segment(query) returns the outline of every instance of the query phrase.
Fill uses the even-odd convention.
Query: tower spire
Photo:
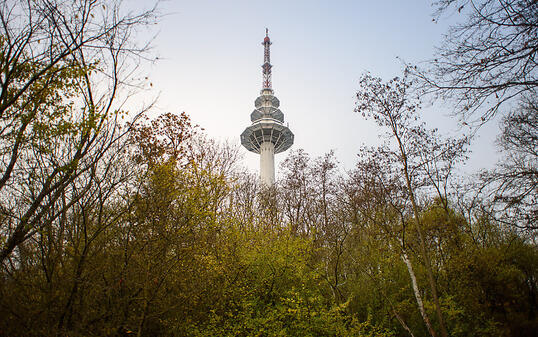
[[[266,35],[263,41],[262,45],[264,45],[264,64],[262,65],[263,73],[263,77],[262,90],[265,89],[272,89],[271,74],[271,70],[272,66],[270,63],[270,45],[272,44],[268,35],[268,28],[266,28]]]

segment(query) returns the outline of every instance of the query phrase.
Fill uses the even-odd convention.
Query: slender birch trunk
[[[419,290],[415,274],[410,260],[404,251],[401,256],[402,259],[406,265],[411,278],[413,290],[420,312],[427,327],[429,332],[432,337],[437,337],[437,336],[432,326],[424,307],[422,297]]]

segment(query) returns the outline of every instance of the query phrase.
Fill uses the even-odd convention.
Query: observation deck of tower
[[[252,125],[246,128],[241,135],[241,144],[248,150],[255,153],[260,154],[260,181],[267,186],[271,186],[275,180],[274,154],[285,151],[291,147],[294,141],[294,136],[288,127],[284,125],[284,115],[279,108],[280,102],[274,95],[271,80],[270,45],[272,44],[268,35],[268,31],[266,28],[266,35],[262,43],[264,47],[264,63],[262,67],[263,81],[260,95],[255,101],[255,108],[251,115]]]

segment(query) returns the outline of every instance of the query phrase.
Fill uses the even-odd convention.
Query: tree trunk
[[[418,286],[415,274],[410,261],[406,253],[403,252],[401,257],[406,265],[411,278],[413,290],[420,312],[431,336],[436,337],[437,336],[432,326],[428,316],[425,310],[420,292]]]

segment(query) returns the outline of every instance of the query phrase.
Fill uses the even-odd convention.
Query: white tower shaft
[[[275,180],[274,155],[275,145],[271,142],[263,142],[260,147],[260,178],[261,182],[267,186],[272,186]]]

